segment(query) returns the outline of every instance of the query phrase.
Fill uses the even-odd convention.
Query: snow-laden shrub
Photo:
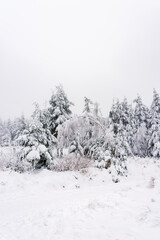
[[[0,152],[0,170],[4,170],[2,171],[9,170],[17,171],[19,172],[23,172],[31,169],[31,164],[29,162],[23,161],[20,158],[20,153],[21,149],[13,147],[9,147],[6,149],[7,148],[2,148]]]
[[[111,161],[111,157],[109,151],[108,151],[103,152],[100,148],[99,151],[96,151],[96,157],[95,155],[96,159],[95,162],[95,166],[99,168],[108,168],[109,166],[107,167],[109,161]]]
[[[0,170],[5,170],[9,168],[10,168],[15,165],[18,159],[16,152],[12,149],[14,148],[10,148],[8,147],[6,148],[1,148],[0,153]]]
[[[127,158],[126,159],[125,151],[123,151],[117,148],[118,149],[113,152],[115,153],[108,152],[110,151],[103,152],[99,152],[99,158],[96,160],[94,165],[99,168],[104,168],[109,170],[109,174],[110,173],[114,176],[119,176],[117,175],[123,176],[127,176],[127,166],[126,162]]]
[[[23,160],[19,158],[17,158],[17,162],[16,160],[15,164],[14,164],[9,168],[12,170],[20,173],[29,172],[33,169],[32,164],[24,159]]]
[[[78,171],[84,169],[86,169],[92,166],[93,165],[93,161],[92,160],[88,158],[82,157],[79,155],[77,155],[73,153],[67,155],[62,158],[58,158],[53,160],[51,164],[51,170],[58,171]]]
[[[31,168],[41,168],[42,166],[49,167],[51,159],[52,159],[51,155],[47,148],[43,145],[38,143],[33,146],[29,147],[27,146],[23,148],[22,148],[20,156],[22,164],[25,163],[25,164],[29,164],[33,167]]]

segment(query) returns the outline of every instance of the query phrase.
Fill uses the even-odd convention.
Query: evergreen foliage
[[[158,158],[160,157],[160,97],[158,93],[154,90],[153,93],[153,101],[151,106],[150,115],[150,119],[149,126],[150,124],[149,132],[149,136],[150,136],[148,144],[148,149],[151,156]]]
[[[70,108],[73,104],[68,100],[67,96],[64,91],[62,85],[58,86],[57,85],[55,93],[53,93],[49,102],[50,104],[49,110],[50,118],[49,116],[50,124],[50,130],[52,134],[56,137],[57,137],[57,127],[61,124],[65,122],[65,121],[69,119],[72,113],[70,109]]]
[[[45,115],[43,115],[45,111],[38,110],[38,106],[33,114],[33,118],[21,135],[17,140],[21,147],[22,145],[21,155],[21,159],[24,160],[28,161],[34,168],[39,168],[43,166],[48,167],[50,166],[50,162],[52,159],[52,149],[56,141],[55,137],[52,135],[49,129],[44,127],[45,126]]]
[[[91,107],[93,104],[93,102],[89,99],[86,97],[84,99],[84,108],[83,113],[86,113],[84,114],[88,113],[88,114],[92,112],[92,107]]]

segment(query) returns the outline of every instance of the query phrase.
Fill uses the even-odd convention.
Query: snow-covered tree
[[[81,155],[92,159],[96,161],[96,166],[101,167],[106,167],[109,159],[117,170],[117,174],[122,174],[126,171],[126,167],[124,163],[125,161],[125,155],[124,146],[121,146],[119,141],[114,137],[110,129],[106,127],[103,123],[99,121],[92,116],[86,115],[80,116],[74,116],[59,127],[58,136],[58,140],[61,144],[61,147],[69,148],[69,153],[74,152]],[[122,162],[116,162],[116,160],[120,161]],[[124,164],[125,168],[122,167]]]
[[[131,126],[133,115],[132,107],[128,104],[126,97],[122,102],[119,102],[119,100],[113,103],[111,110],[109,114],[110,124],[110,126],[112,129],[114,136],[121,141],[121,145],[125,150],[127,155],[132,155],[131,146],[131,141],[132,141],[130,137],[132,133],[132,126]]]
[[[82,155],[87,155],[91,154],[89,149],[91,149],[93,144],[97,141],[102,137],[102,130],[100,122],[93,118],[93,117],[86,115],[79,116],[75,115],[58,128],[58,141],[61,142],[64,147],[68,147],[70,152],[76,152],[81,154]]]
[[[43,130],[44,128],[45,136],[46,134],[48,141],[49,139],[48,143],[49,145],[49,141],[50,142],[56,143],[57,142],[55,138],[51,133],[50,128],[50,113],[48,109],[47,108],[43,109],[40,109],[39,105],[36,102],[35,104],[35,109],[32,115],[33,119],[36,119],[41,123]],[[50,145],[46,146],[48,147]]]
[[[84,100],[84,108],[83,113],[84,113],[87,114],[85,113],[89,114],[93,111],[92,110],[93,103],[89,98],[85,97]]]
[[[149,109],[144,105],[140,96],[139,96],[134,100],[135,106],[133,112],[133,116],[134,118],[132,124],[133,133],[132,140],[133,138],[132,150],[135,156],[136,155],[137,155],[141,157],[144,157],[148,155],[148,134],[149,120],[150,112],[149,114]]]
[[[62,86],[61,85],[56,87],[56,91],[52,94],[50,101],[49,100],[50,105],[49,110],[48,108],[50,115],[50,130],[52,134],[56,137],[57,137],[57,127],[63,123],[70,118],[71,114],[72,113],[70,107],[74,104],[69,101],[65,92],[64,91]]]
[[[25,128],[27,122],[23,115],[22,117],[16,118],[13,120],[8,119],[7,121],[0,121],[0,145],[5,146],[14,145],[16,139],[22,132]]]
[[[23,161],[25,166],[25,163],[30,163],[31,166],[35,168],[39,168],[43,166],[45,167],[49,167],[50,166],[50,162],[52,159],[52,152],[53,144],[54,146],[56,140],[54,136],[51,133],[49,129],[45,128],[44,128],[43,124],[40,120],[40,116],[42,116],[42,114],[41,110],[36,109],[34,113],[34,117],[33,118],[21,135],[18,137],[17,142],[18,142],[20,146],[22,146],[20,157],[21,157],[21,161]]]
[[[149,109],[144,105],[140,96],[138,96],[134,101],[135,105],[134,110],[134,118],[136,125],[137,130],[139,126],[143,123],[145,123],[147,128],[148,124],[149,114]]]
[[[130,123],[129,112],[129,107],[126,99],[125,98],[123,102],[119,102],[119,100],[115,101],[114,101],[109,114],[110,121],[113,126],[113,130],[115,135],[116,135],[123,131],[126,126]]]
[[[134,143],[132,151],[133,151],[134,155],[136,155],[140,157],[146,157],[148,154],[148,128],[147,130],[146,125],[145,123],[141,123],[134,135],[133,137],[133,141]]]
[[[153,91],[153,99],[152,103],[151,108],[152,113],[154,113],[154,115],[160,114],[160,97],[158,93],[157,93],[155,89]]]
[[[9,130],[7,129],[6,122],[5,122],[0,119],[0,146],[9,146],[11,141]]]
[[[160,97],[158,93],[154,90],[153,93],[153,100],[150,111],[150,118],[149,125],[150,127],[149,132],[149,136],[148,149],[151,156],[160,158]]]

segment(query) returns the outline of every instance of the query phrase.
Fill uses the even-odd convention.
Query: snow
[[[121,177],[119,183],[113,183],[111,175],[104,169],[91,168],[86,172],[54,172],[46,170],[42,170],[34,172],[21,174],[8,171],[4,172],[0,171],[0,240],[45,240],[64,240],[68,239],[89,240],[87,239],[98,240],[96,239],[105,240],[159,240],[160,226],[160,163],[150,159],[128,159],[128,168],[129,172],[128,177]]]
[[[27,156],[27,159],[31,161],[31,160],[36,159],[34,160],[39,159],[40,159],[39,151],[35,150],[32,150],[32,152],[31,150]]]
[[[38,147],[38,150],[41,152],[39,153],[43,153],[47,151],[47,149],[44,145],[40,144]]]

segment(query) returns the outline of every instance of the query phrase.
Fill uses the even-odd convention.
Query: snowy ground
[[[128,178],[122,178],[119,183],[113,183],[107,170],[89,169],[88,173],[69,172],[57,173],[45,170],[36,173],[24,174],[20,174],[13,172],[0,172],[0,240],[73,240],[80,239],[86,240],[90,239],[95,240],[160,240],[160,167],[151,160],[147,159],[140,160],[129,160],[129,174]]]

